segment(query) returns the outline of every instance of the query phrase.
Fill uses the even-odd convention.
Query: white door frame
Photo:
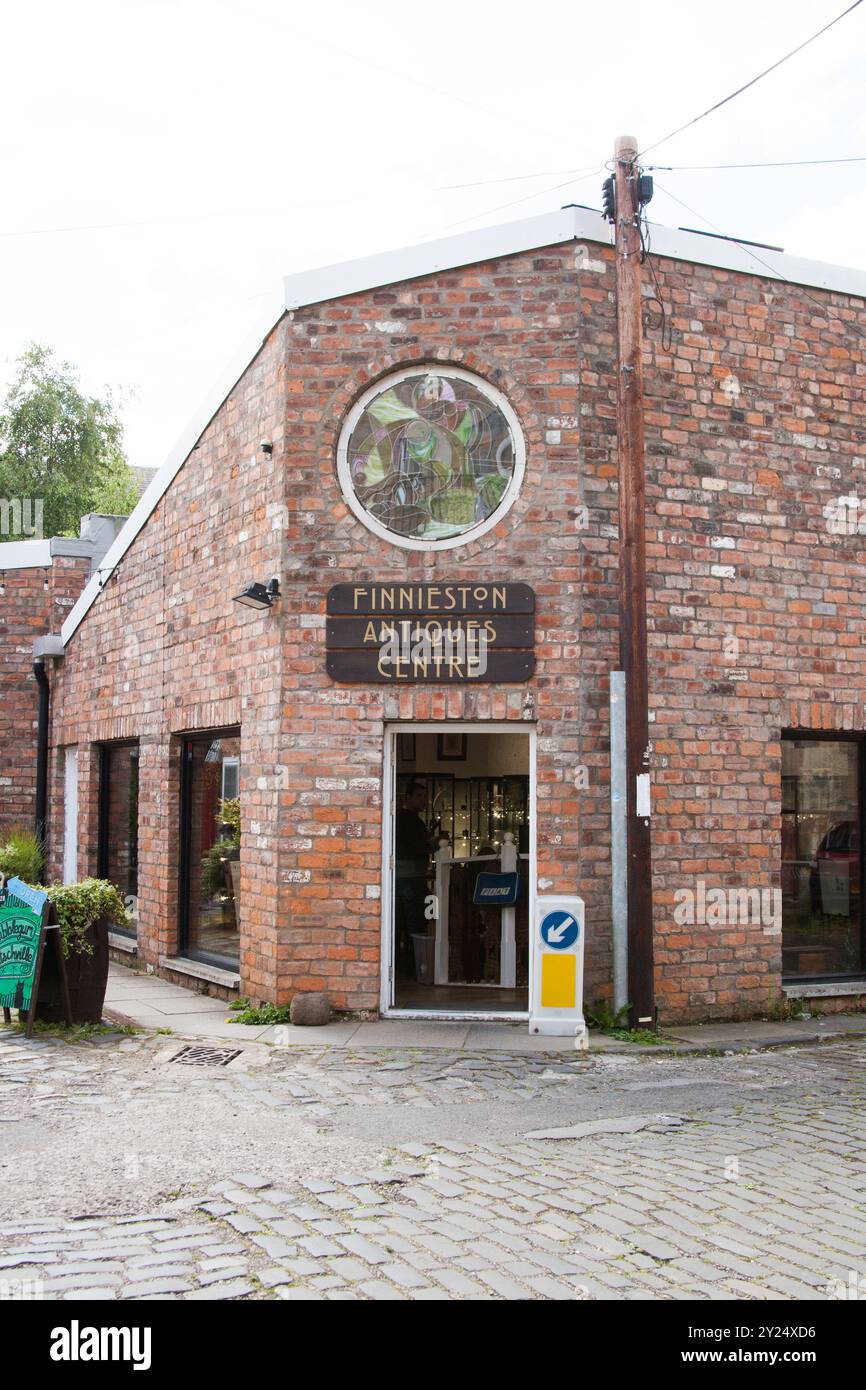
[[[475,721],[387,722],[384,727],[381,888],[382,915],[381,922],[380,1013],[384,1016],[403,1018],[444,1019],[471,1022],[505,1020],[529,1020],[529,1010],[450,1011],[446,1010],[400,1009],[394,1007],[394,926],[392,852],[394,827],[397,759],[395,755],[397,734],[458,732],[481,734],[524,734],[528,737],[529,791],[529,897],[528,910],[529,932],[529,1000],[532,994],[536,957],[533,929],[537,886],[536,724],[515,720],[510,721]]]
[[[77,881],[78,842],[78,745],[71,745],[64,748],[64,832],[63,855],[63,881],[65,885]]]

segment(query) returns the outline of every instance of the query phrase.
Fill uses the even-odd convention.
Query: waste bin
[[[420,983],[433,985],[435,968],[435,939],[433,935],[419,934],[412,934],[415,964],[415,978]]]

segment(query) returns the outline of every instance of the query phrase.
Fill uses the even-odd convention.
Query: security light
[[[269,609],[279,596],[279,580],[274,577],[268,581],[267,585],[255,582],[246,587],[240,594],[234,597],[234,601],[257,610]]]

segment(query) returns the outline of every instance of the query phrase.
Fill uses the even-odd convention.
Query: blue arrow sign
[[[574,945],[579,935],[579,926],[575,916],[563,910],[554,910],[546,914],[540,923],[540,931],[542,942],[551,949],[564,950]]]

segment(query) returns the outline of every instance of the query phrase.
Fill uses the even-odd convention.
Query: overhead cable
[[[639,159],[651,150],[668,141],[716,111],[753,86],[819,38],[862,4],[863,0],[855,0],[846,9],[818,31],[757,75],[713,105],[658,140],[647,146],[640,152]]]

